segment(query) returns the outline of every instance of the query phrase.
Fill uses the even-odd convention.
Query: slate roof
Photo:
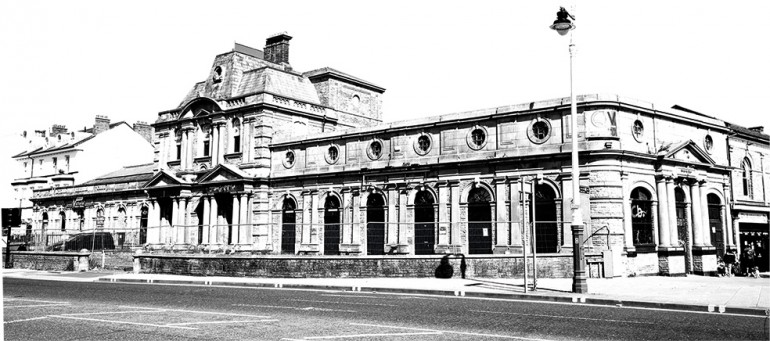
[[[78,140],[65,143],[61,145],[54,145],[47,147],[39,147],[29,151],[25,151],[13,156],[12,158],[16,158],[21,157],[34,155],[44,153],[58,151],[63,151],[68,149],[72,149],[81,144],[95,137],[95,135],[89,135],[91,136],[86,136]]]
[[[154,164],[152,163],[128,166],[103,175],[79,185],[79,186],[83,186],[107,184],[117,183],[136,182],[145,182],[149,180],[154,176],[153,172]]]
[[[247,71],[243,73],[239,88],[235,93],[235,97],[251,93],[266,92],[313,104],[320,104],[319,98],[314,86],[307,78],[269,67],[263,67]]]
[[[770,135],[768,135],[749,129],[745,127],[726,122],[727,126],[731,129],[743,134],[759,138],[766,140],[770,139]]]

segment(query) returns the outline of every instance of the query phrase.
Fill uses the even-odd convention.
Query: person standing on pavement
[[[726,269],[726,276],[728,277],[732,277],[733,275],[733,269],[736,258],[735,255],[733,251],[730,251],[725,254],[723,258]]]
[[[754,269],[754,259],[755,255],[753,247],[753,244],[748,244],[743,251],[743,261],[741,262],[744,270],[743,273],[744,275],[749,276],[753,273]]]

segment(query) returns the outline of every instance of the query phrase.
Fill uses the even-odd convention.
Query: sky
[[[158,112],[175,108],[194,84],[207,78],[215,55],[232,50],[234,42],[262,49],[268,36],[284,31],[295,38],[291,42],[290,63],[297,72],[329,66],[386,88],[383,98],[384,120],[395,121],[569,96],[569,40],[548,28],[561,5],[576,15],[575,91],[580,94],[609,93],[654,102],[658,108],[679,105],[744,126],[770,126],[769,111],[762,103],[770,94],[770,40],[766,31],[770,1],[527,1],[291,1],[33,1],[0,1],[0,64],[5,66],[0,83],[0,101],[4,118],[0,134],[5,139],[26,129],[48,129],[53,124],[64,124],[72,129],[92,126],[95,115],[106,115],[113,121],[155,121]],[[16,153],[15,146],[3,143],[2,157]]]

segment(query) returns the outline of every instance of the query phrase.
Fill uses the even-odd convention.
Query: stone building
[[[48,130],[36,130],[32,133],[23,132],[22,136],[27,140],[24,150],[11,157],[15,164],[11,171],[13,175],[12,185],[14,192],[14,201],[22,207],[22,222],[29,226],[29,233],[41,234],[43,224],[48,225],[66,226],[68,221],[74,221],[76,214],[67,210],[35,211],[32,204],[33,191],[78,185],[127,164],[147,163],[152,161],[153,148],[148,139],[152,134],[152,128],[146,122],[137,122],[132,126],[123,121],[111,123],[108,117],[97,114],[92,127],[72,132],[64,125],[54,125]],[[33,232],[32,226],[33,220],[37,221]]]
[[[290,35],[280,34],[268,38],[263,51],[236,44],[233,50],[216,56],[205,80],[196,84],[176,108],[160,112],[155,124],[155,174],[142,186],[147,194],[147,249],[155,252],[313,255],[329,260],[338,257],[416,258],[451,253],[501,260],[518,257],[531,242],[545,266],[572,254],[570,206],[574,195],[580,195],[587,233],[585,243],[588,255],[608,254],[620,274],[714,273],[719,255],[739,248],[745,228],[768,235],[768,137],[758,128],[747,129],[679,106],[660,108],[650,103],[612,95],[578,95],[578,127],[570,127],[569,99],[556,99],[391,123],[382,122],[381,101],[384,88],[329,67],[297,73],[288,62]],[[571,139],[579,139],[581,179],[571,178]],[[572,193],[572,181],[579,181],[580,193]]]

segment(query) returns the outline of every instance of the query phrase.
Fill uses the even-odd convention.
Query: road
[[[60,282],[4,278],[4,318],[5,340],[208,340],[212,339],[245,340],[582,340],[613,339],[740,340],[763,339],[763,317],[574,304],[437,296],[334,291],[147,284]]]

